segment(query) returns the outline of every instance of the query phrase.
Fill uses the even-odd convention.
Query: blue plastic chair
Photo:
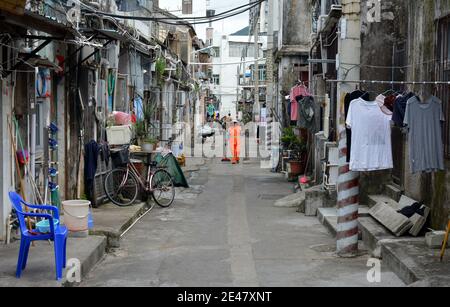
[[[15,209],[20,226],[21,234],[21,238],[19,256],[16,271],[16,277],[20,278],[22,272],[26,267],[29,249],[30,245],[32,241],[45,241],[50,240],[54,242],[54,246],[56,270],[56,279],[58,280],[62,279],[62,272],[66,265],[66,248],[68,232],[66,226],[54,226],[54,218],[59,220],[59,211],[56,207],[45,205],[32,205],[24,201],[20,195],[15,192],[10,192],[9,197]],[[48,219],[50,227],[50,233],[40,233],[31,231],[26,228],[25,217],[34,217]],[[33,209],[46,210],[50,210],[53,212],[53,216],[49,214],[33,213],[28,213],[23,211],[22,205]]]

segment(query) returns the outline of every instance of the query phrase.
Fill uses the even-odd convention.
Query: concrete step
[[[317,215],[318,219],[327,229],[332,235],[334,237],[336,237],[337,233],[338,217],[337,209],[335,208],[319,208],[317,211]],[[366,206],[360,206],[359,211],[359,218],[365,217],[369,217],[369,212],[368,214],[369,208]]]
[[[8,245],[0,245],[0,287],[52,287],[71,286],[75,285],[67,281],[66,276],[68,269],[63,270],[62,281],[55,281],[55,273],[54,250],[52,245],[45,241],[39,241],[35,242],[34,246],[31,246],[26,269],[23,271],[20,279],[15,277],[15,271],[20,244],[20,241],[15,241]],[[67,260],[76,259],[80,260],[81,270],[81,279],[87,276],[88,272],[103,258],[106,248],[106,238],[103,236],[89,236],[85,238],[77,238],[69,237],[67,241]]]
[[[304,190],[305,196],[305,216],[317,216],[317,210],[320,208],[335,208],[337,200],[337,196],[336,191],[331,191],[323,189],[323,187],[319,185],[320,186],[315,186],[308,189]]]
[[[86,251],[83,253],[77,252],[79,256],[78,256],[81,263],[81,279],[84,279],[87,275],[94,267],[104,256],[106,252],[107,244],[107,238],[98,236],[89,236],[89,240],[85,240],[81,239],[83,243],[83,247],[79,249]],[[68,281],[65,277],[62,283],[63,287],[70,287],[75,285]]]
[[[371,216],[387,228],[394,234],[399,237],[403,235],[413,227],[412,221],[402,214],[398,213],[396,209],[392,208],[388,203],[378,202],[375,206],[371,208],[369,212]]]
[[[337,233],[337,223],[338,219],[337,214],[337,209],[335,208],[318,208],[317,212],[317,216],[319,220],[327,229],[330,232],[333,237],[336,237]]]
[[[428,275],[425,268],[432,265],[431,263],[425,266],[420,263],[421,262],[420,258],[416,257],[416,252],[409,251],[412,249],[425,251],[429,250],[423,240],[415,240],[407,241],[400,241],[382,242],[381,247],[381,252],[383,259],[383,264],[387,265],[400,279],[408,285],[423,280],[427,279]],[[422,258],[428,258],[427,262],[439,264],[438,257],[436,254],[435,257],[436,261],[432,261],[431,255],[418,255]],[[438,270],[437,272],[442,272],[437,265]],[[435,275],[436,271],[435,272],[430,275]],[[441,275],[445,275],[444,271]]]
[[[381,194],[377,195],[369,195],[368,197],[369,203],[368,201],[368,206],[371,208],[375,206],[378,202],[384,203],[388,205],[393,208],[397,208],[398,206],[398,202],[397,202],[388,196]]]
[[[367,206],[361,205],[359,207],[359,215],[360,219],[362,217],[370,217],[369,210],[371,209]]]
[[[385,187],[384,193],[389,197],[395,201],[398,202],[403,194],[403,191],[398,187],[392,184],[386,184]]]
[[[274,206],[277,207],[295,208],[299,208],[300,212],[304,212],[305,202],[305,193],[304,191],[300,191],[297,193],[295,193],[282,198],[274,202]],[[303,210],[300,209],[303,208]]]
[[[363,241],[366,247],[371,251],[375,251],[379,247],[378,244],[381,240],[390,239],[395,239],[396,237],[392,235],[390,231],[375,220],[371,217],[363,217],[358,220],[359,224],[359,228],[361,232]]]
[[[122,233],[128,229],[142,214],[148,210],[149,205],[145,203],[141,203],[126,207],[122,207],[116,206],[111,203],[108,203],[98,208],[94,208],[92,211],[94,223],[94,228],[89,231],[89,235],[105,236],[107,239],[107,248],[116,248],[120,247],[120,241]]]
[[[359,225],[364,244],[371,252],[372,256],[383,259],[383,265],[386,265],[393,272],[404,282],[408,285],[415,283],[419,281],[430,282],[439,281],[440,276],[449,276],[450,272],[450,258],[445,259],[443,264],[439,262],[439,257],[440,249],[430,249],[427,245],[424,238],[416,238],[408,236],[397,238],[393,235],[384,227],[372,218],[359,218]],[[449,280],[445,280],[439,283],[445,286],[450,285]]]

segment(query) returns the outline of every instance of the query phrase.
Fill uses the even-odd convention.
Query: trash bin
[[[80,232],[88,230],[88,219],[89,215],[90,201],[82,200],[70,200],[68,201],[63,201],[62,205],[64,213],[64,223],[69,231],[74,232]]]

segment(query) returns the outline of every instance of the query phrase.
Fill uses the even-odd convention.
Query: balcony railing
[[[65,0],[61,1],[46,0],[42,1],[32,0],[28,0],[26,5],[25,10],[36,14],[52,20],[62,24],[67,25],[68,24],[67,15],[67,7],[60,3],[68,2]]]

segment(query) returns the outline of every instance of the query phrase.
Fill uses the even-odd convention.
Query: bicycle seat
[[[154,161],[151,161],[147,164],[151,167],[157,167],[158,163]]]

